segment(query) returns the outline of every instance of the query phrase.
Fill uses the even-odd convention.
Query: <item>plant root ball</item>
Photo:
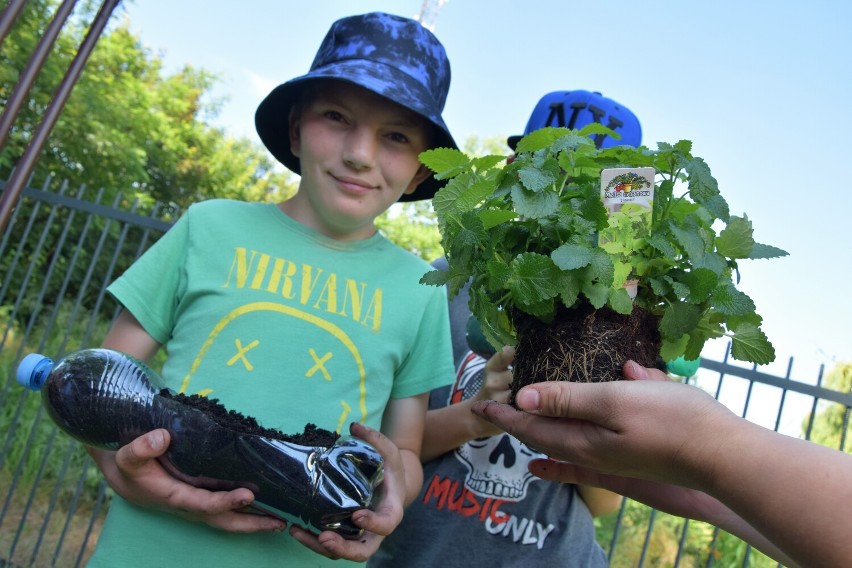
[[[658,367],[661,342],[658,329],[659,319],[636,305],[630,315],[619,314],[608,308],[595,309],[588,303],[577,307],[560,309],[552,323],[546,323],[532,316],[518,312],[513,316],[518,338],[513,369],[513,378],[509,402],[514,405],[515,396],[522,387],[528,384],[549,381],[598,382],[621,380],[623,364],[630,359],[646,367]]]

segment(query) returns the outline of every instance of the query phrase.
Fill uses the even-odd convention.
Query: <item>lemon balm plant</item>
[[[707,340],[729,336],[734,358],[763,365],[775,359],[774,349],[760,327],[762,321],[751,298],[737,288],[740,260],[785,256],[785,250],[755,242],[748,217],[731,215],[705,160],[692,155],[692,142],[660,143],[657,150],[625,146],[597,149],[589,135],[615,133],[596,123],[577,131],[563,128],[543,128],[522,139],[512,160],[504,156],[470,157],[454,149],[434,149],[421,155],[422,162],[448,183],[433,199],[449,268],[428,272],[420,282],[448,286],[451,298],[470,283],[470,308],[492,346],[517,345],[514,391],[525,383],[549,380],[598,381],[620,379],[623,362],[630,357],[647,366],[681,357],[697,360]],[[652,168],[653,200],[648,221],[641,220],[637,207],[625,206],[609,212],[602,201],[601,173],[608,168]],[[618,177],[612,183],[628,184],[637,181]]]

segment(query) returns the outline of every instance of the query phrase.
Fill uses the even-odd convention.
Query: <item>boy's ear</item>
[[[425,165],[421,165],[410,183],[408,187],[404,192],[404,194],[410,194],[414,192],[419,185],[429,177],[433,173]]]
[[[300,121],[301,115],[295,107],[291,109],[288,118],[288,133],[290,144],[290,149],[292,154],[297,157],[300,157]]]

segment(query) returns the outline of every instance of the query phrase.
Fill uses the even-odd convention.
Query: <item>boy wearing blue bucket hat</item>
[[[295,435],[309,424],[332,432],[352,433],[375,446],[384,458],[384,480],[373,508],[355,512],[350,520],[366,532],[354,541],[330,531],[319,534],[289,518],[290,535],[280,534],[288,523],[277,518],[245,512],[254,495],[247,489],[217,492],[203,491],[170,477],[156,459],[168,448],[168,431],[156,429],[116,452],[90,450],[115,493],[91,566],[325,566],[337,558],[365,561],[401,520],[403,507],[416,496],[423,480],[419,457],[429,391],[451,380],[453,372],[445,291],[418,284],[429,265],[388,241],[375,228],[373,220],[397,200],[429,199],[441,185],[418,161],[419,153],[438,146],[457,147],[441,116],[450,83],[450,66],[440,41],[416,21],[383,13],[372,13],[336,20],[323,41],[308,73],[277,86],[259,105],[256,115],[257,132],[272,154],[301,177],[297,195],[279,204],[213,200],[193,205],[164,236],[108,289],[125,308],[103,344],[145,360],[165,345],[169,357],[161,373],[168,389],[218,399],[226,408],[255,418],[264,427]]]
[[[424,460],[424,485],[418,498],[406,511],[404,521],[369,562],[369,568],[425,568],[436,566],[455,568],[506,566],[558,566],[584,568],[607,566],[606,554],[596,541],[593,517],[613,512],[621,502],[620,495],[595,487],[549,482],[531,476],[527,467],[530,461],[543,455],[470,412],[477,400],[507,401],[514,350],[508,347],[495,354],[476,348],[484,343],[475,341],[475,328],[469,325],[468,290],[466,286],[449,303],[454,357],[457,370],[455,384],[435,390],[431,396],[422,453]],[[580,128],[591,122],[599,122],[623,136],[619,141],[609,136],[595,140],[602,147],[624,144],[641,145],[641,127],[632,112],[617,102],[590,91],[576,90],[547,93],[536,104],[523,135],[545,127]],[[521,136],[510,136],[506,143],[514,150]],[[433,268],[447,269],[445,258],[434,261]]]

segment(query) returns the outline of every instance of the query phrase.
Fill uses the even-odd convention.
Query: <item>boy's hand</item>
[[[508,399],[510,392],[510,384],[513,378],[511,365],[513,361],[515,352],[515,347],[505,346],[488,359],[484,369],[483,383],[474,400],[494,400],[498,402],[505,403]]]
[[[303,545],[324,556],[334,559],[343,558],[364,563],[374,554],[385,537],[393,531],[402,520],[405,497],[405,479],[403,461],[399,450],[392,441],[380,432],[359,423],[352,423],[350,427],[351,434],[373,445],[384,458],[384,478],[376,493],[380,496],[374,510],[364,509],[354,512],[352,516],[353,523],[365,531],[359,539],[349,540],[332,531],[324,531],[318,535],[298,526],[291,526],[290,534]]]
[[[110,486],[126,500],[137,505],[163,510],[193,521],[202,522],[219,529],[232,532],[270,532],[283,530],[286,526],[285,522],[276,518],[246,511],[246,507],[253,501],[254,495],[250,490],[242,488],[229,491],[210,491],[194,487],[171,476],[156,459],[166,451],[170,442],[168,430],[158,429],[143,435],[114,452],[89,448],[90,453],[98,464]]]

